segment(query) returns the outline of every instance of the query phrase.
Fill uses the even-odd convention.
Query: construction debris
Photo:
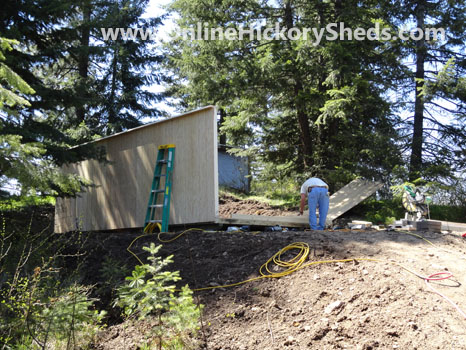
[[[438,232],[442,232],[442,224],[440,221],[430,220],[424,220],[414,221],[403,219],[402,220],[398,220],[392,225],[390,225],[391,228],[396,229],[411,231],[421,231]]]
[[[348,224],[348,227],[353,230],[363,230],[372,228],[372,222],[364,221],[352,221],[352,222]]]

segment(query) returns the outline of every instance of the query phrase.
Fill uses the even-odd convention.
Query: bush
[[[105,313],[93,310],[93,305],[96,300],[89,298],[89,287],[75,285],[71,287],[62,289],[54,288],[38,268],[35,275],[29,278],[23,277],[18,279],[15,284],[11,280],[1,292],[0,314],[3,321],[0,328],[0,340],[3,344],[5,349],[13,348],[38,349],[45,349],[49,348],[60,349],[82,348],[92,341],[97,331]]]
[[[89,298],[89,288],[71,283],[71,279],[76,272],[63,269],[65,258],[70,259],[81,256],[79,249],[76,255],[65,252],[70,247],[82,244],[81,234],[56,235],[51,232],[49,210],[42,207],[23,208],[19,211],[3,212],[3,223],[0,233],[0,338],[1,349],[65,349],[86,347],[98,329],[104,313],[93,310],[94,299]],[[23,220],[30,214],[31,220]]]
[[[67,348],[76,348],[90,343],[99,329],[106,312],[94,310],[93,306],[97,299],[91,299],[89,296],[90,287],[76,285],[62,291],[62,293],[55,298],[50,298],[48,303],[42,308],[38,326],[39,333],[43,337],[47,336],[55,342],[54,349]]]
[[[438,205],[434,204],[430,206],[430,216],[433,220],[450,221],[455,222],[459,222],[463,223],[466,222],[466,206],[454,206]]]
[[[373,198],[369,198],[364,201],[349,211],[345,216],[359,217],[360,218],[371,222],[375,224],[382,224],[387,225],[391,224],[396,220],[404,217],[405,210],[402,206],[401,200],[377,200]]]
[[[34,206],[38,206],[55,205],[55,198],[50,196],[43,197],[37,196],[10,196],[2,198],[0,195],[0,210],[17,210],[23,208]]]

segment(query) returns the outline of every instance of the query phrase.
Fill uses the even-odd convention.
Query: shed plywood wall
[[[108,164],[102,164],[93,159],[68,166],[64,171],[76,173],[92,182],[94,186],[87,189],[76,198],[57,199],[55,221],[55,232],[65,232],[78,229],[85,231],[132,228],[141,227],[144,222],[148,199],[159,145],[174,143],[176,146],[170,216],[170,224],[184,224],[208,222],[214,222],[218,214],[218,179],[216,113],[214,107],[209,107],[139,128],[97,141],[97,145],[106,147]]]

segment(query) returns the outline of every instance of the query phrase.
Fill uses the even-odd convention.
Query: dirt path
[[[455,309],[442,298],[429,290],[424,281],[399,266],[387,263],[356,261],[347,263],[332,263],[309,266],[282,278],[264,279],[236,287],[197,292],[205,308],[204,315],[205,335],[203,348],[222,350],[261,349],[466,349],[466,322]],[[431,283],[466,311],[466,240],[454,235],[423,234],[435,247],[416,237],[398,232],[328,232],[265,232],[254,235],[250,233],[218,233],[192,232],[163,247],[164,254],[175,254],[175,267],[192,288],[232,283],[256,276],[260,266],[279,250],[293,242],[304,242],[310,245],[309,261],[355,258],[362,257],[395,261],[425,276],[446,269],[454,274],[454,281]],[[119,337],[115,336],[103,349],[118,349]],[[147,237],[137,242],[136,250],[154,238]],[[115,327],[106,331],[115,333]]]

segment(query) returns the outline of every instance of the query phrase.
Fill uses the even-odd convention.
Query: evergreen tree
[[[11,181],[16,180],[22,187],[23,194],[32,189],[46,193],[59,193],[71,193],[80,189],[82,183],[76,176],[61,174],[51,162],[42,157],[45,152],[44,146],[39,142],[23,142],[22,136],[8,133],[5,123],[9,117],[16,116],[12,108],[24,108],[30,105],[26,96],[36,93],[24,80],[5,64],[5,52],[11,51],[19,43],[12,40],[0,38],[0,183],[1,187],[12,185]]]
[[[404,49],[405,61],[408,66],[414,60],[414,68],[411,76],[411,83],[408,87],[413,93],[414,99],[412,111],[413,115],[408,121],[410,140],[409,179],[413,181],[422,175],[429,178],[449,177],[464,168],[463,156],[465,152],[464,141],[464,121],[457,118],[461,113],[464,101],[457,95],[448,90],[436,90],[429,87],[429,95],[422,94],[427,84],[432,87],[437,86],[436,77],[448,61],[453,58],[457,64],[456,73],[458,77],[464,76],[466,71],[465,39],[466,21],[466,1],[459,1],[394,0],[392,4],[393,17],[398,25],[414,26],[423,31],[427,29],[445,29],[446,39],[434,41],[430,38],[423,37],[416,41],[412,40],[404,43]]]
[[[149,0],[112,1],[98,0],[24,0],[19,1],[7,1],[0,15],[0,36],[17,40],[21,45],[5,54],[5,64],[20,75],[36,93],[29,100],[30,106],[10,108],[3,120],[2,133],[19,136],[22,143],[40,142],[44,150],[41,156],[57,166],[91,157],[100,158],[101,153],[89,144],[79,147],[69,148],[100,136],[106,135],[139,125],[141,117],[155,117],[161,115],[153,105],[161,99],[159,95],[148,91],[148,87],[159,79],[158,65],[160,58],[151,45],[150,41],[137,38],[133,40],[103,40],[101,28],[127,28],[132,27],[155,28],[160,22],[159,18],[140,19]]]
[[[289,164],[288,171],[307,171],[330,178],[331,182],[345,181],[356,174],[370,177],[386,175],[400,158],[393,140],[396,135],[394,127],[397,120],[391,115],[389,103],[384,102],[383,94],[393,79],[386,79],[399,73],[396,52],[390,53],[388,44],[377,41],[324,41],[315,46],[312,38],[295,40],[270,40],[246,37],[241,40],[176,40],[169,44],[168,54],[174,78],[180,82],[169,91],[188,104],[218,103],[228,113],[223,129],[231,134],[246,135],[250,144],[260,147],[264,160],[279,164]],[[267,28],[274,28],[276,22],[286,30],[293,28],[325,28],[328,23],[343,22],[350,28],[372,27],[377,20],[384,26],[388,20],[375,2],[339,1],[319,2],[277,1],[196,1],[174,0],[170,9],[178,15],[180,28],[196,27],[197,22],[206,23],[210,28],[247,27],[254,25],[263,32]]]

